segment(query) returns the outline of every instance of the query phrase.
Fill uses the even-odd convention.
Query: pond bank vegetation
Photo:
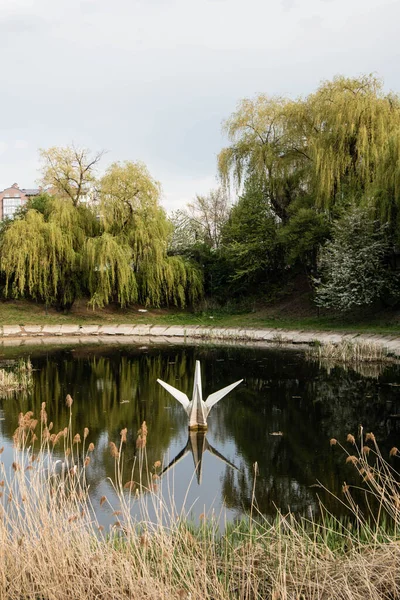
[[[388,351],[384,346],[370,342],[354,342],[347,340],[343,340],[337,343],[329,343],[323,344],[317,343],[311,348],[306,353],[308,359],[315,360],[333,362],[344,364],[375,363],[386,362],[393,362],[396,360]]]
[[[0,300],[0,326],[19,325],[106,325],[128,324],[135,325],[168,325],[187,326],[194,325],[238,328],[242,329],[257,328],[314,331],[329,331],[391,335],[400,334],[400,314],[398,310],[384,311],[366,315],[362,314],[336,317],[324,314],[318,315],[309,300],[302,299],[303,310],[299,312],[297,293],[295,293],[269,305],[267,301],[244,307],[242,311],[214,306],[194,309],[158,308],[147,307],[147,312],[139,312],[145,307],[138,305],[121,308],[114,303],[100,309],[87,308],[87,299],[77,300],[68,313],[58,312],[55,308],[46,306],[42,303],[23,299]]]
[[[136,464],[129,475],[124,465],[128,434],[127,429],[121,430],[119,439],[108,443],[115,465],[113,490],[118,502],[113,505],[106,496],[90,498],[86,470],[97,455],[87,427],[79,434],[71,431],[73,399],[67,396],[70,417],[69,426],[54,433],[43,402],[40,416],[36,419],[31,411],[20,414],[18,426],[14,433],[14,459],[10,470],[1,462],[1,505],[0,534],[2,558],[0,565],[0,596],[15,600],[22,598],[58,599],[99,598],[110,600],[133,598],[202,600],[206,598],[259,600],[335,598],[350,600],[396,598],[400,593],[400,477],[395,468],[400,456],[396,447],[385,460],[372,433],[349,434],[346,441],[331,440],[332,452],[341,451],[345,462],[353,464],[362,481],[353,487],[344,483],[342,501],[348,508],[348,518],[341,521],[323,509],[318,519],[297,517],[277,511],[275,521],[267,521],[257,510],[255,491],[257,468],[255,463],[252,509],[247,518],[227,525],[222,532],[213,514],[201,514],[198,525],[173,507],[168,508],[162,497],[161,461],[147,467],[146,447],[151,436],[151,427],[143,423],[136,440]],[[104,530],[97,516],[102,509],[111,515],[112,526]],[[370,509],[361,510],[355,499],[361,487]],[[132,517],[131,507],[138,502],[142,515],[139,521]]]
[[[29,358],[26,360],[20,359],[16,365],[16,366],[4,368],[0,367],[0,397],[4,397],[17,392],[25,392],[29,390],[32,385],[32,365]]]

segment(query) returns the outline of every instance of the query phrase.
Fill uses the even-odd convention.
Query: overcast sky
[[[0,0],[1,121],[0,144],[0,190],[16,182],[22,187],[33,187],[38,176],[38,148],[74,144],[108,152],[101,162],[103,169],[114,160],[140,160],[146,163],[154,177],[162,183],[164,204],[168,210],[182,207],[198,193],[205,193],[216,185],[216,156],[225,143],[220,123],[232,113],[240,99],[262,92],[272,95],[306,96],[323,80],[341,74],[352,76],[373,72],[384,78],[386,89],[400,92],[400,45],[399,40],[400,2],[381,0]]]

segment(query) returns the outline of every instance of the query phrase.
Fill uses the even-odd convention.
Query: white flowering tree
[[[334,224],[332,240],[328,241],[322,248],[319,258],[319,270],[321,278],[315,280],[316,288],[316,305],[344,312],[359,307],[370,305],[388,292],[394,293],[396,276],[384,262],[388,251],[388,244],[385,227],[379,226],[378,222],[373,220],[365,209],[353,208]]]

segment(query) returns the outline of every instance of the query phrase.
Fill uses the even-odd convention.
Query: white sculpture
[[[189,430],[207,430],[207,424],[206,419],[212,407],[233,389],[243,381],[242,379],[210,395],[204,402],[202,396],[200,361],[196,361],[195,373],[192,399],[190,402],[186,394],[159,379],[156,380],[160,384],[173,396],[181,403],[188,415],[189,419]]]

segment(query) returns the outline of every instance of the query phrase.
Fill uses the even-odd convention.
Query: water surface
[[[64,402],[67,393],[73,397],[73,431],[82,434],[85,426],[90,430],[88,440],[96,446],[88,472],[93,504],[98,509],[101,496],[113,497],[110,481],[114,478],[114,461],[109,452],[109,441],[119,442],[121,429],[127,426],[128,434],[124,463],[124,478],[129,481],[135,462],[137,433],[143,420],[148,424],[147,459],[150,466],[160,459],[164,468],[178,456],[179,460],[161,479],[160,488],[166,496],[172,496],[178,509],[182,506],[196,518],[202,513],[224,513],[228,519],[237,517],[250,509],[254,484],[255,462],[259,468],[255,484],[255,494],[259,511],[272,517],[278,509],[304,514],[317,513],[320,500],[337,514],[345,510],[323,487],[340,494],[342,482],[354,479],[353,466],[345,464],[345,456],[339,448],[330,446],[329,439],[335,437],[344,441],[348,432],[356,435],[361,423],[366,431],[373,431],[385,452],[393,445],[399,446],[400,403],[399,396],[400,371],[398,366],[368,367],[359,372],[338,367],[328,369],[307,361],[303,351],[283,348],[259,349],[226,347],[198,347],[182,346],[154,347],[122,346],[100,347],[96,346],[45,350],[34,348],[4,350],[0,360],[29,354],[34,368],[34,385],[31,393],[1,400],[0,434],[11,462],[12,433],[17,425],[19,411],[32,410],[39,416],[41,402],[46,402],[47,412],[56,432],[68,425],[68,412]],[[158,377],[191,396],[196,359],[201,361],[204,399],[213,392],[241,378],[244,382],[211,410],[207,435],[188,437],[187,417],[181,405],[156,383]],[[195,471],[192,449],[197,457],[203,452],[201,466]]]

